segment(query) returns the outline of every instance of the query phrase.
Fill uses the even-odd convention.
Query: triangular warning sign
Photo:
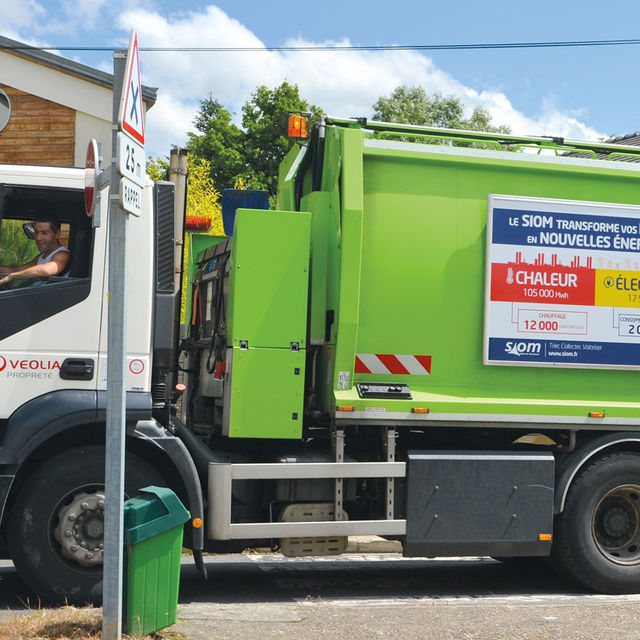
[[[144,145],[145,138],[143,105],[140,76],[138,41],[136,32],[132,29],[126,63],[125,75],[122,90],[122,95],[119,119],[120,128],[140,144]]]

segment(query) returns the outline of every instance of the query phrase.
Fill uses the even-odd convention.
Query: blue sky
[[[475,51],[404,52],[242,53],[141,53],[143,83],[158,87],[159,101],[147,116],[148,151],[155,155],[167,153],[171,144],[184,144],[200,99],[211,94],[236,114],[258,84],[274,86],[285,80],[299,84],[301,95],[332,114],[342,116],[371,115],[371,104],[401,84],[422,85],[428,91],[459,95],[470,109],[477,105],[488,108],[496,124],[509,124],[515,133],[554,135],[585,139],[640,130],[640,90],[637,67],[640,45],[611,47]],[[179,3],[162,0],[14,0],[0,5],[0,34],[34,44],[60,46],[126,46],[130,26],[136,26],[141,46],[276,46],[302,43],[369,45],[615,39],[638,37],[640,6],[637,0],[583,1],[565,0],[526,2],[496,0],[482,3],[465,0],[449,2],[398,0],[391,2],[349,0],[306,3],[280,0],[219,0],[215,4],[185,0]],[[109,53],[62,52],[66,56],[111,71],[113,61]]]

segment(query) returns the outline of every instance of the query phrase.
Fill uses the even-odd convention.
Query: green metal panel
[[[325,340],[327,301],[328,256],[329,238],[329,217],[325,214],[330,211],[331,203],[329,194],[325,192],[314,192],[301,200],[301,207],[311,212],[311,260],[313,267],[311,271],[311,292],[309,326],[309,344],[314,345],[323,344]],[[315,216],[314,212],[319,212]]]
[[[423,145],[369,142],[364,150],[362,238],[344,217],[349,201],[346,197],[343,212],[342,282],[341,299],[337,365],[352,373],[351,382],[379,380],[405,382],[411,386],[414,400],[361,400],[353,387],[335,393],[337,404],[353,404],[359,411],[370,405],[407,413],[414,406],[427,406],[431,412],[584,416],[591,410],[606,410],[608,417],[640,417],[637,371],[619,371],[483,366],[482,347],[487,200],[490,193],[512,195],[640,204],[640,173],[616,162],[610,168],[587,161],[555,159],[540,162],[521,154],[441,152]],[[355,353],[432,355],[431,376],[353,374]],[[354,291],[358,275],[360,279],[358,292]]]
[[[230,266],[228,321],[228,337],[232,347],[231,384],[225,423],[225,433],[232,437],[301,438],[304,400],[304,380],[306,345],[311,216],[307,213],[239,209],[237,214]]]
[[[305,352],[274,348],[252,348],[246,349],[234,348],[231,369],[231,390],[229,419],[224,431],[231,437],[256,438],[300,438],[302,433],[302,415],[304,399]]]
[[[341,236],[341,260],[338,319],[338,329],[334,373],[334,388],[350,388],[352,380],[345,380],[341,372],[352,372],[353,363],[360,326],[359,310],[360,300],[363,223],[363,149],[362,132],[356,128],[343,131],[341,155],[342,163],[341,193],[342,197]]]
[[[295,207],[295,190],[296,174],[305,155],[307,147],[296,142],[291,148],[279,167],[279,185],[276,204],[277,210],[293,210]]]
[[[607,418],[640,418],[636,371],[495,366],[483,365],[484,293],[487,199],[492,194],[631,204],[640,204],[640,173],[635,165],[566,157],[546,157],[373,139],[357,122],[327,120],[324,151],[309,148],[314,154],[301,180],[301,208],[312,212],[312,286],[308,338],[318,345],[324,338],[315,373],[321,409],[332,411],[336,405],[353,405],[356,411],[375,410],[408,414],[413,407],[423,407],[440,416],[478,414],[490,422],[493,415],[564,416],[587,420],[588,411],[606,411]],[[431,375],[353,374],[357,354],[431,355]],[[360,381],[404,382],[410,386],[413,399],[360,399],[354,385]],[[286,201],[295,203],[293,155],[287,166]],[[310,167],[321,161],[323,169],[318,191],[311,193]],[[321,335],[327,312],[335,312],[335,321],[328,340]],[[502,136],[506,142],[552,145],[548,140],[518,139]],[[411,135],[414,130],[398,124],[399,135]],[[368,128],[383,131],[389,125],[369,123]],[[615,152],[615,147],[598,147],[598,151]],[[570,146],[582,149],[586,146],[573,142]]]
[[[238,347],[241,341],[247,341],[250,347],[273,347],[291,349],[291,343],[297,343],[302,350],[306,345],[307,307],[309,268],[310,228],[310,214],[302,212],[288,212],[240,209],[236,213],[235,234],[231,253],[227,334],[230,346]]]

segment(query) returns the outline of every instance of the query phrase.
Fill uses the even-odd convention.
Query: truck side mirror
[[[26,237],[30,239],[30,240],[34,240],[35,238],[35,234],[34,223],[32,222],[27,222],[22,225],[23,231]]]

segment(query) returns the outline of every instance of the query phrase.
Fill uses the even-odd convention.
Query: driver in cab
[[[70,259],[70,251],[59,242],[61,227],[60,220],[52,216],[43,218],[34,222],[35,242],[40,253],[32,260],[22,265],[10,266],[0,266],[0,288],[5,288],[11,285],[15,280],[31,278],[46,278],[54,276],[68,277],[67,267]],[[44,282],[36,282],[34,286],[44,284]]]

